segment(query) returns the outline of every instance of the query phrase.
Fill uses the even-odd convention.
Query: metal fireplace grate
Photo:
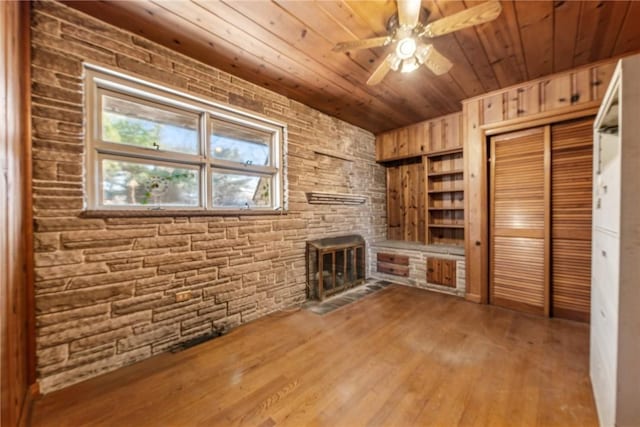
[[[310,299],[322,300],[327,297],[338,293],[364,282],[365,278],[365,241],[360,235],[347,235],[343,236],[307,241],[307,292]]]

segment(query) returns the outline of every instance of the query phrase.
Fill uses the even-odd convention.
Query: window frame
[[[204,159],[203,150],[200,139],[197,143],[197,152],[193,154],[182,152],[167,150],[160,150],[123,143],[114,142],[103,138],[102,131],[102,114],[98,113],[96,127],[97,134],[95,135],[94,144],[96,148],[114,151],[139,151],[140,155],[154,157],[153,153],[162,152],[181,158],[185,160],[198,158],[199,163]],[[182,108],[177,108],[169,104],[165,104],[158,102],[151,102],[146,99],[130,95],[131,94],[117,92],[98,86],[96,96],[97,96],[96,105],[100,113],[103,97],[106,96],[112,98],[126,101],[174,113],[194,116],[196,120],[198,137],[200,136],[202,124],[201,113],[196,110],[189,110]]]
[[[273,175],[263,173],[244,170],[214,167],[212,165],[211,170],[210,178],[213,182],[213,174],[222,172],[227,174],[234,175],[258,177],[266,177],[270,178],[271,185],[270,198],[273,204],[274,194],[274,179]],[[214,206],[213,201],[215,193],[213,190],[213,185],[214,184],[210,183],[212,190],[210,194],[212,200],[210,206],[214,209],[224,209],[224,207]],[[233,209],[243,209],[240,207],[234,206]]]
[[[241,109],[202,98],[108,68],[85,63],[85,116],[86,124],[85,141],[86,145],[85,166],[86,175],[85,190],[85,211],[143,212],[149,211],[170,213],[174,211],[201,212],[214,214],[260,212],[267,214],[276,211],[286,211],[286,166],[287,124]],[[191,169],[195,166],[198,170],[200,193],[199,206],[166,205],[142,206],[128,205],[103,205],[102,168],[100,162],[105,156],[125,161],[140,161],[161,166],[182,167]],[[136,146],[129,144],[105,141],[102,137],[102,100],[105,95],[111,97],[141,104],[175,113],[198,116],[198,153],[194,154]],[[269,165],[254,165],[213,158],[210,140],[215,119],[247,128],[272,134],[269,146]],[[271,177],[271,197],[270,206],[228,207],[213,206],[213,170]]]
[[[199,181],[201,176],[200,171],[200,165],[195,164],[181,163],[151,159],[140,157],[125,156],[118,154],[113,154],[106,152],[97,153],[98,163],[98,168],[96,173],[100,182],[102,179],[103,169],[101,164],[102,160],[109,160],[151,165],[163,167],[172,167],[195,171]],[[199,190],[198,199],[199,202],[197,206],[185,205],[165,205],[167,210],[179,209],[183,210],[199,209],[203,204],[204,193]],[[156,205],[152,206],[120,205],[105,205],[100,203],[100,206],[104,206],[105,211],[114,207],[120,210],[137,209],[140,207],[146,208],[146,210],[158,210]],[[103,187],[101,187],[97,196],[99,201],[103,203],[104,191]]]

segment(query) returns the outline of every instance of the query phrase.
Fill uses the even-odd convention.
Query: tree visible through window
[[[281,207],[281,161],[284,127],[254,117],[245,116],[237,112],[220,114],[217,109],[189,98],[176,101],[175,94],[159,101],[157,88],[150,92],[148,97],[141,95],[138,84],[132,84],[131,93],[122,90],[122,78],[109,76],[119,84],[112,86],[103,75],[99,80],[95,78],[98,72],[91,70],[88,74],[88,91],[98,113],[88,115],[99,119],[90,123],[89,177],[95,180],[98,192],[89,200],[92,207],[119,208],[273,209]]]

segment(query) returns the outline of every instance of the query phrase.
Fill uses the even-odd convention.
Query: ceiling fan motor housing
[[[398,13],[396,12],[388,18],[386,25],[387,32],[390,34],[394,34],[395,31],[400,27]],[[427,22],[431,14],[429,10],[424,8],[420,9],[419,21],[416,27],[420,27],[424,26],[421,23]]]

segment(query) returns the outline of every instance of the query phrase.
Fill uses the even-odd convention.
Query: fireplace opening
[[[365,241],[361,236],[357,235],[342,236],[308,241],[306,246],[307,266],[307,294],[310,299],[322,300],[327,297],[353,287],[364,282],[365,278]]]

